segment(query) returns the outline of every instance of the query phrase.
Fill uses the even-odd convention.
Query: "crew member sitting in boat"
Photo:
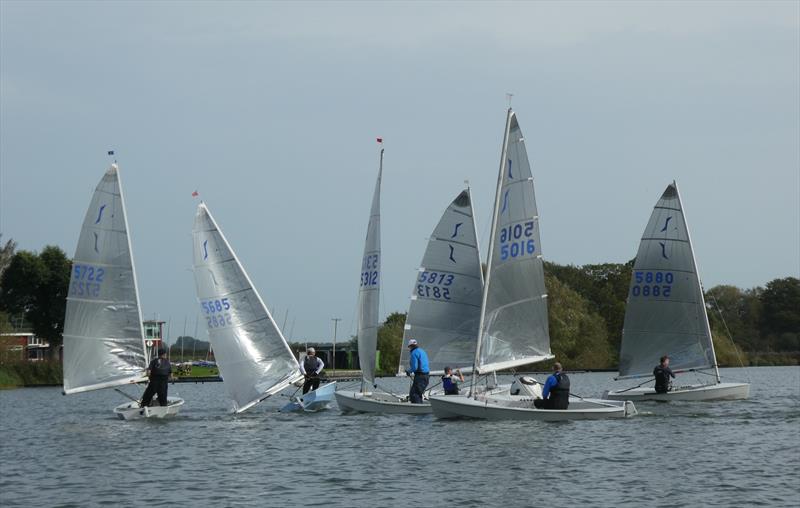
[[[302,393],[305,394],[311,390],[316,390],[320,384],[320,374],[324,367],[324,362],[315,355],[315,350],[313,347],[309,347],[306,352],[306,356],[300,364],[300,369],[306,378],[302,389]]]
[[[441,379],[445,395],[458,395],[460,390],[459,389],[458,382],[464,382],[464,378],[459,368],[453,374],[452,368],[448,366],[444,368],[444,374]]]
[[[563,371],[562,366],[558,361],[554,365],[554,372],[546,381],[542,390],[542,399],[534,399],[534,406],[539,409],[567,409],[569,402],[570,379]]]
[[[666,354],[660,358],[660,364],[655,367],[653,371],[653,374],[655,378],[655,389],[656,393],[666,393],[672,389],[670,378],[676,378],[669,366],[670,359]]]
[[[411,403],[419,404],[423,402],[423,394],[429,383],[429,363],[427,353],[420,347],[415,339],[408,340],[408,347],[410,350],[410,368],[406,370],[406,375],[411,376],[413,372],[414,377],[409,394],[409,399]]]
[[[166,357],[166,350],[162,348],[158,348],[158,357],[150,362],[147,371],[147,375],[149,378],[149,382],[142,397],[140,405],[144,407],[150,406],[154,395],[157,395],[160,406],[168,406],[167,396],[168,388],[168,382],[172,372],[170,361]]]

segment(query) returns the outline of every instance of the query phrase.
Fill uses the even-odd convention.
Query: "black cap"
[[[166,354],[166,350],[163,348],[159,348],[158,351],[158,356],[164,355]]]

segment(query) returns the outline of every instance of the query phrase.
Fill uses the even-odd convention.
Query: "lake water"
[[[111,390],[63,397],[57,387],[0,391],[0,505],[5,507],[168,506],[535,506],[797,506],[800,500],[800,367],[724,369],[723,378],[753,382],[750,400],[706,403],[638,403],[639,416],[624,420],[553,423],[530,422],[438,421],[431,416],[342,415],[337,408],[315,414],[280,414],[275,411],[288,399],[277,395],[241,416],[231,416],[223,383],[170,385],[170,393],[187,399],[180,417],[170,421],[120,421],[110,411],[125,399]],[[613,381],[611,373],[571,373],[573,391],[584,396],[599,396],[604,389],[631,386]],[[404,379],[381,380],[401,391],[408,386]]]

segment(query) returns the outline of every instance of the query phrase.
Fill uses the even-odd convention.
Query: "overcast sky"
[[[472,186],[482,244],[486,246],[505,117],[506,91],[511,93],[533,165],[545,259],[559,263],[624,262],[633,258],[653,205],[673,178],[679,183],[704,284],[750,287],[800,272],[800,2],[443,3],[25,2],[1,1],[0,14],[0,233],[30,251],[55,243],[72,256],[91,193],[110,162],[105,152],[114,149],[122,170],[143,312],[171,320],[171,340],[181,334],[187,317],[191,335],[198,311],[191,269],[191,229],[196,203],[190,193],[198,189],[280,324],[289,309],[287,335],[315,340],[331,337],[331,317],[341,317],[340,340],[353,333],[361,256],[378,158],[375,137],[384,137],[386,153],[382,204],[383,278],[381,314],[405,310],[426,241],[441,213],[469,179]]]

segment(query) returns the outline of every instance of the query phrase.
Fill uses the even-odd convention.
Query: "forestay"
[[[464,190],[448,206],[429,239],[415,282],[405,326],[399,372],[403,372],[409,361],[409,352],[405,345],[410,338],[417,339],[428,354],[431,372],[438,373],[443,371],[444,367],[463,368],[471,366],[474,358],[480,316],[483,282],[470,190]]]
[[[634,266],[628,295],[621,348],[619,373],[621,378],[650,375],[660,356],[669,354],[673,370],[712,367],[715,360],[702,290],[698,276],[689,233],[677,187],[673,181],[666,189],[655,207],[642,237]]]
[[[533,363],[551,358],[546,297],[539,228],[539,219],[535,200],[533,179],[526,151],[524,139],[514,112],[509,109],[501,160],[490,241],[487,277],[484,292],[484,304],[478,348],[477,371],[483,373]]]
[[[124,202],[118,168],[114,163],[97,186],[86,214],[74,256],[66,308],[63,339],[64,392],[68,394],[144,381],[147,361],[136,282]]]
[[[282,334],[229,244],[205,204],[201,203],[198,207],[193,230],[194,271],[197,294],[203,316],[207,323],[209,336],[224,384],[234,402],[235,412],[242,412],[302,377],[298,364]]]
[[[376,361],[377,335],[379,315],[380,281],[381,277],[380,268],[380,190],[382,174],[383,148],[381,149],[379,171],[374,191],[361,266],[358,306],[358,331],[357,329],[359,359],[363,380],[370,385],[374,382],[374,374]]]

